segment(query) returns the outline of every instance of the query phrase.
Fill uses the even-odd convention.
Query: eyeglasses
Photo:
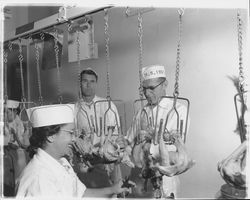
[[[71,135],[75,134],[75,131],[71,130],[63,129],[59,129],[62,131],[70,133]]]
[[[147,89],[148,90],[153,91],[164,82],[166,81],[164,80],[162,81],[158,84],[154,86],[145,87],[141,87],[138,89],[143,90],[144,93]]]

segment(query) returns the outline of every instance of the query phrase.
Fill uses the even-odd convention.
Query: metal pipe
[[[12,42],[20,38],[27,39],[29,38],[31,34],[36,34],[40,32],[42,31],[40,30],[45,30],[50,29],[56,26],[66,23],[70,22],[69,21],[78,19],[87,15],[91,15],[92,14],[97,13],[105,9],[113,7],[114,6],[105,6],[107,7],[103,7],[95,9],[89,9],[83,14],[78,14],[83,11],[79,11],[79,8],[71,8],[72,10],[68,13],[66,13],[70,15],[70,17],[66,18],[62,21],[59,20],[60,12],[44,19],[40,20],[36,22],[32,22],[17,28],[16,29],[14,34],[16,35],[12,38],[11,34],[9,39],[8,37],[4,42],[4,44],[5,44],[9,42]],[[19,34],[15,33],[23,29],[29,29]],[[44,24],[46,20],[46,24],[44,26]],[[35,26],[40,26],[40,28],[39,28]],[[34,27],[32,28],[30,30],[30,27]]]

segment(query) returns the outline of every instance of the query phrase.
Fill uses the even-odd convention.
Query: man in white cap
[[[24,142],[25,144],[24,131],[24,127],[22,122],[18,114],[19,102],[15,100],[7,100],[5,106],[5,113],[6,121],[8,124],[9,129],[11,130],[10,134],[10,138],[9,143],[13,144],[17,146],[22,146]]]
[[[115,194],[123,192],[128,192],[129,188],[121,188],[122,182],[120,181],[110,187],[94,189],[89,189],[79,180],[70,164],[64,156],[68,154],[75,140],[74,104],[57,104],[55,105],[41,106],[28,109],[27,112],[33,128],[32,131],[32,135],[30,139],[30,145],[29,149],[31,153],[32,159],[26,167],[17,181],[17,197],[55,197],[59,198],[80,197],[110,197]]]
[[[27,164],[28,158],[25,148],[25,144],[27,144],[28,138],[29,140],[27,131],[25,131],[23,123],[20,118],[18,114],[19,105],[19,101],[13,100],[7,100],[4,105],[4,115],[5,119],[4,130],[4,151],[6,160],[4,170],[4,194],[7,196],[11,196],[15,193],[11,192],[11,186],[14,192],[15,179],[19,176],[21,172]],[[13,173],[13,175],[10,174]]]
[[[118,130],[117,127],[120,126],[119,115],[115,104],[111,101],[111,109],[109,109],[109,105],[107,99],[100,97],[96,95],[96,91],[98,79],[97,73],[91,68],[87,68],[81,71],[80,78],[81,85],[80,86],[81,98],[76,104],[76,112],[77,128],[81,133],[83,135],[90,135],[92,144],[94,146],[99,146],[102,137],[96,135],[104,134],[104,115],[107,110],[105,127],[114,127],[114,134],[118,134]],[[83,180],[87,187],[103,187],[110,186],[111,182],[115,182],[121,178],[121,172],[119,164],[94,164],[92,171],[87,173],[79,173],[79,177]],[[79,148],[84,155],[84,146],[87,146],[80,140],[82,139],[77,139],[77,143]],[[84,172],[85,168],[80,166],[80,171]],[[100,124],[100,118],[102,118],[102,124]],[[107,170],[112,172],[107,174]],[[96,109],[94,108],[94,104],[96,105]],[[81,165],[84,166],[84,164]]]
[[[126,148],[131,150],[130,151],[134,160],[135,164],[138,168],[131,171],[131,180],[136,181],[137,185],[137,194],[135,194],[135,197],[141,196],[146,198],[153,197],[152,190],[147,192],[143,189],[142,183],[140,188],[138,181],[142,180],[136,175],[140,173],[140,169],[137,169],[143,167],[143,159],[140,158],[140,149],[138,152],[137,150],[139,146],[142,142],[138,144],[138,135],[141,141],[149,138],[153,139],[154,135],[155,126],[156,128],[156,133],[158,132],[161,119],[165,120],[167,115],[173,106],[173,101],[168,98],[163,98],[159,100],[162,96],[166,96],[167,81],[164,66],[156,65],[145,67],[142,70],[142,90],[145,96],[147,101],[147,105],[142,109],[138,111],[133,120],[132,124],[127,133],[127,138],[129,146]],[[169,198],[173,198],[177,196],[177,190],[179,182],[178,178],[176,176],[172,177],[163,176],[162,183],[163,186],[162,197]],[[177,120],[176,115],[170,115],[168,121],[166,129],[170,132],[176,130],[177,124]],[[184,124],[185,124],[187,110],[185,106],[178,103],[177,102],[176,106],[179,116],[179,120],[183,120]],[[154,158],[159,156],[159,146],[153,144],[151,139],[150,150],[150,154]],[[173,145],[168,145],[168,149],[171,150]]]

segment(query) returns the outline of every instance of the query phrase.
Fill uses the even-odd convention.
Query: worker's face
[[[142,84],[142,89],[145,96],[147,100],[150,105],[156,105],[158,102],[159,98],[165,95],[166,94],[165,90],[167,85],[167,81],[165,79],[161,78],[156,78],[152,79],[144,80]]]
[[[14,121],[15,117],[16,117],[17,113],[16,109],[14,109],[6,108],[5,112],[6,112],[7,121],[10,122]]]
[[[97,81],[95,76],[93,75],[87,74],[83,74],[82,77],[81,85],[82,95],[86,97],[93,96],[95,95],[97,85]]]
[[[74,123],[69,123],[71,124],[66,124],[61,127],[58,133],[53,136],[54,137],[53,144],[55,148],[60,156],[69,155],[72,148],[72,145],[75,141],[75,136],[74,127],[75,129]]]

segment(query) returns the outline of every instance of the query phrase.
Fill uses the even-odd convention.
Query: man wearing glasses
[[[145,179],[145,173],[143,176],[143,170],[139,170],[145,168],[145,158],[143,152],[145,152],[145,148],[149,155],[154,159],[159,159],[159,145],[154,144],[153,140],[155,133],[158,133],[160,126],[160,121],[163,120],[164,124],[167,116],[173,105],[173,100],[168,98],[160,98],[166,95],[166,90],[168,83],[166,79],[165,69],[164,66],[155,65],[142,68],[142,84],[141,89],[147,101],[147,104],[137,112],[133,119],[132,124],[128,131],[127,136],[128,147],[127,148],[131,153],[137,168],[131,171],[131,176],[133,181],[137,182],[137,190],[135,195],[146,198],[156,197],[151,188],[147,190],[144,184],[143,187],[142,180],[137,174],[141,174]],[[179,181],[177,176],[169,177],[164,175],[162,176],[161,191],[162,197],[169,198],[176,198]],[[170,114],[167,121],[166,130],[163,131],[163,137],[165,141],[165,132],[172,132],[176,131],[177,123],[177,116]],[[186,119],[187,107],[177,102],[176,106],[179,116],[179,120],[183,120],[184,124]],[[174,145],[166,144],[169,151],[175,151],[176,149]]]

